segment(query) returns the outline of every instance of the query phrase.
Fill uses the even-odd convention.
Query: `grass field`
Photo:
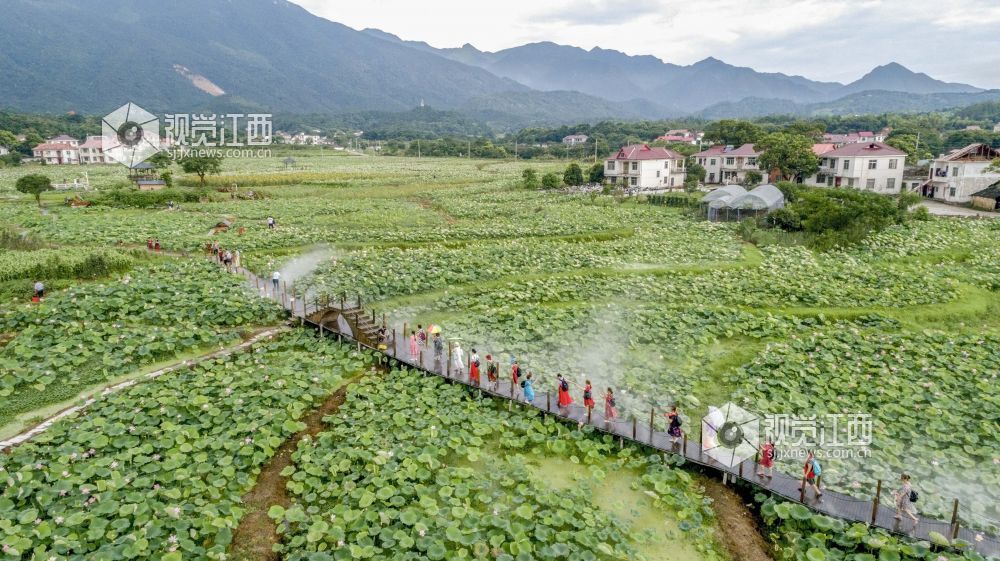
[[[63,195],[48,195],[44,211],[12,191],[14,178],[29,168],[0,173],[0,218],[59,248],[137,246],[157,237],[167,250],[193,251],[214,240],[241,253],[245,265],[263,275],[279,269],[296,290],[338,297],[359,295],[392,318],[394,326],[439,323],[446,337],[508,362],[514,356],[535,373],[542,390],[555,390],[554,373],[569,374],[577,401],[584,378],[592,380],[599,393],[613,386],[622,410],[641,419],[678,405],[687,431],[694,432],[707,407],[731,400],[755,413],[823,418],[828,414],[870,414],[874,433],[870,457],[826,459],[823,479],[829,487],[869,498],[877,480],[894,481],[901,470],[911,473],[921,494],[920,510],[947,518],[953,497],[960,499],[964,521],[986,529],[1000,520],[1000,298],[1000,221],[934,220],[886,230],[858,247],[818,254],[800,247],[756,247],[740,242],[733,225],[701,223],[677,209],[600,196],[580,196],[522,190],[517,182],[524,167],[556,172],[566,164],[350,156],[340,153],[295,151],[296,170],[284,170],[280,151],[270,159],[226,161],[224,175],[208,178],[211,188],[235,184],[262,193],[263,200],[238,200],[212,189],[206,201],[182,204],[180,209],[96,207],[73,209],[58,204]],[[23,377],[27,388],[46,374],[21,374],[15,357],[0,366],[3,378]],[[90,181],[109,188],[120,176],[112,167],[93,172]],[[27,329],[9,319],[0,341],[25,339]],[[16,312],[26,326],[39,310],[17,303]],[[247,325],[268,323],[265,311],[244,314]],[[235,225],[226,233],[212,235],[211,228],[224,218]],[[796,474],[800,465],[787,460],[780,468]],[[192,285],[203,287],[216,282],[205,276]],[[264,226],[269,215],[278,221],[275,231]],[[23,278],[24,293],[29,295],[31,278]],[[225,317],[224,305],[212,315]]]

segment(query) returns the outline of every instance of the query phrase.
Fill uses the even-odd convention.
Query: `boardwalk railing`
[[[847,521],[863,523],[914,539],[929,540],[932,531],[952,540],[961,540],[986,557],[1000,557],[1000,540],[995,536],[962,526],[959,505],[956,499],[951,522],[920,516],[917,522],[896,520],[893,499],[884,500],[881,480],[871,499],[861,499],[826,489],[817,498],[813,491],[806,490],[800,479],[775,471],[773,476],[757,476],[758,464],[755,457],[731,466],[715,461],[704,452],[700,436],[697,441],[689,439],[686,433],[680,438],[675,438],[663,431],[656,430],[652,411],[648,420],[635,417],[606,419],[600,402],[596,408],[588,409],[577,403],[560,409],[555,395],[543,390],[536,392],[534,401],[527,403],[521,388],[502,375],[496,383],[487,382],[483,367],[480,385],[470,379],[467,367],[459,370],[454,366],[448,349],[438,356],[430,346],[421,346],[417,354],[411,355],[408,340],[392,331],[382,349],[363,343],[347,333],[342,333],[337,326],[314,321],[330,307],[304,292],[297,298],[290,296],[284,284],[261,280],[245,269],[235,267],[234,272],[243,275],[262,295],[281,303],[301,325],[316,329],[321,335],[335,337],[358,347],[379,353],[401,365],[475,389],[483,395],[515,402],[580,426],[588,425],[600,432],[665,453],[683,456],[685,460],[718,473],[728,480],[741,481],[753,487],[803,505],[816,512]],[[340,302],[341,308],[361,309],[361,300]]]

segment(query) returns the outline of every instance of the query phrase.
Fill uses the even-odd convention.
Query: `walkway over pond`
[[[921,516],[916,524],[908,520],[894,520],[895,510],[889,489],[880,487],[870,499],[861,499],[826,489],[819,498],[810,489],[803,493],[799,487],[799,479],[775,471],[773,477],[758,477],[756,461],[751,458],[732,467],[718,462],[704,453],[700,441],[690,440],[686,436],[676,442],[665,432],[656,430],[653,422],[654,412],[650,412],[649,418],[605,419],[603,415],[603,399],[595,396],[598,406],[589,412],[577,402],[562,410],[557,406],[556,395],[537,387],[534,402],[526,402],[520,387],[514,387],[508,372],[501,371],[500,380],[494,386],[488,383],[483,365],[480,386],[469,379],[468,371],[454,372],[447,351],[440,357],[435,357],[433,349],[427,345],[415,356],[411,356],[407,337],[397,337],[394,331],[389,335],[387,349],[380,349],[372,337],[377,326],[386,320],[364,310],[359,299],[354,301],[323,302],[289,296],[283,283],[276,288],[270,280],[261,280],[247,270],[237,269],[260,293],[280,303],[302,325],[317,330],[321,335],[333,337],[382,354],[399,365],[444,378],[453,383],[462,384],[492,398],[510,401],[579,426],[588,425],[600,432],[668,454],[681,455],[686,460],[733,481],[742,481],[756,489],[772,493],[789,501],[802,504],[815,512],[850,522],[862,522],[902,536],[929,541],[933,531],[949,539],[963,541],[985,557],[1000,557],[1000,538],[960,526],[957,500],[952,522]],[[555,377],[545,384],[555,388]]]

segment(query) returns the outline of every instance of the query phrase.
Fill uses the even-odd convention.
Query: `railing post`
[[[547,406],[546,408],[548,412],[551,412],[551,407],[550,392],[546,390],[546,398]]]
[[[591,424],[592,412],[593,408],[588,406],[587,411],[587,425]]]
[[[649,430],[650,434],[649,439],[650,444],[654,443],[653,442],[654,426],[654,419],[655,409],[651,407],[650,416]]]
[[[633,415],[632,437],[633,441],[637,439],[637,417]]]
[[[698,451],[698,455],[699,461],[702,457],[702,443],[704,442],[703,435],[703,422],[699,424],[699,432]]]
[[[882,484],[882,480],[878,480],[875,494],[873,498],[873,502],[871,516],[870,521],[871,525],[875,525],[877,518],[878,509],[880,504],[880,499]]]
[[[738,474],[741,479],[743,478],[743,466],[745,462],[746,461],[742,461],[739,463]]]
[[[800,494],[799,501],[800,503],[804,503],[805,497],[806,483],[806,479],[804,475],[800,482]]]
[[[952,532],[951,539],[957,539],[959,534],[959,527],[960,525],[958,517],[959,504],[959,500],[954,498],[953,511],[952,515],[951,524]]]
[[[418,366],[423,367],[423,352],[422,348],[419,352],[418,359]]]
[[[687,451],[688,439],[687,434],[685,431],[683,434],[683,442],[682,457],[687,458]]]

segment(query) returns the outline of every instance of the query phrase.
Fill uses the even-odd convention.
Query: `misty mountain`
[[[847,95],[865,91],[882,91],[905,92],[916,94],[957,93],[976,93],[984,90],[965,84],[944,82],[933,78],[923,73],[916,73],[897,63],[890,63],[875,68],[860,79],[845,86],[839,93],[843,95]]]
[[[234,107],[302,112],[336,112],[370,110],[404,110],[418,105],[421,99],[432,105],[452,108],[478,96],[526,92],[527,87],[483,70],[430,53],[388,42],[316,16],[285,0],[171,0],[10,0],[4,3],[4,17],[0,19],[0,105],[24,110],[48,112],[76,111],[102,113],[131,100],[154,110],[194,111],[205,108]]]
[[[750,118],[771,115],[819,116],[830,115],[879,114],[893,112],[927,112],[966,106],[979,103],[1000,100],[1000,90],[984,90],[973,93],[944,93],[914,94],[892,91],[865,91],[849,95],[835,100],[812,103],[800,103],[790,100],[749,98],[736,102],[726,102],[714,105],[697,113],[699,117],[709,119],[732,118]]]

